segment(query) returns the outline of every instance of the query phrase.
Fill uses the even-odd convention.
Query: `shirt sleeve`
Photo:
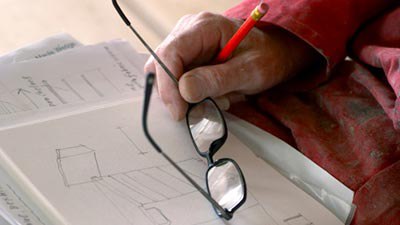
[[[364,26],[354,38],[350,49],[352,50],[351,55],[354,59],[370,66],[381,69],[378,71],[383,71],[385,78],[383,82],[378,79],[373,80],[367,79],[364,82],[364,86],[368,88],[377,101],[385,111],[388,116],[392,119],[394,126],[397,130],[400,130],[400,27],[399,23],[400,19],[400,2],[398,5],[390,8],[382,15]]]
[[[300,0],[267,0],[266,3],[270,6],[270,10],[262,20],[264,22],[276,25],[287,30],[305,41],[326,58],[328,71],[346,56],[347,44],[351,38],[360,26],[369,19],[377,15],[389,6],[396,0]],[[245,19],[260,1],[258,0],[245,0],[234,7],[225,12],[225,16]]]

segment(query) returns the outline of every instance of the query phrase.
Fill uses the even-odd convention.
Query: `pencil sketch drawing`
[[[102,174],[95,150],[83,145],[78,145],[64,148],[56,149],[58,170],[66,187],[70,187],[89,183],[93,184],[102,195],[111,202],[124,218],[133,224],[133,218],[130,218],[130,209],[139,208],[148,219],[155,225],[165,225],[170,224],[170,220],[166,217],[160,209],[153,205],[156,203],[180,197],[195,192],[195,189],[177,174],[172,172],[174,168],[168,168],[168,166],[153,167],[123,172],[115,174]],[[196,159],[190,159],[189,162],[181,162],[189,164],[203,163]],[[198,176],[196,180],[202,180]],[[190,171],[186,171],[193,175]]]
[[[138,147],[134,140],[132,139],[124,129],[123,127],[117,127],[117,129],[121,134],[125,139],[126,137],[126,139],[132,147],[138,154],[143,155],[149,152]]]
[[[315,225],[311,222],[305,217],[301,214],[300,213],[298,214],[293,216],[285,219],[283,221],[288,225]]]
[[[103,171],[95,149],[82,144],[56,149],[56,157],[58,169],[65,187],[70,188],[75,188],[81,185],[93,185],[94,189],[98,191],[99,195],[106,199],[125,221],[129,224],[138,224],[134,212],[140,210],[141,214],[146,218],[150,224],[159,225],[170,225],[174,224],[165,211],[165,207],[176,202],[187,202],[190,206],[190,203],[182,199],[190,199],[194,196],[199,196],[197,190],[181,175],[169,164],[158,166],[154,166],[115,173],[108,173]],[[207,163],[198,158],[191,158],[177,162],[180,167],[205,189],[206,189],[204,176],[205,170],[200,168],[207,168]],[[252,215],[256,213],[265,217],[272,218],[260,203],[249,192],[248,195],[246,205],[236,213]],[[197,221],[193,221],[193,225],[221,225],[221,220],[211,213],[210,216]],[[307,220],[301,216],[294,216],[283,221],[289,225],[312,225],[312,223],[300,223]],[[138,154],[144,156],[145,152],[138,147],[133,140],[128,137],[121,126],[116,129],[118,129],[127,139]],[[275,222],[274,225],[279,224]]]

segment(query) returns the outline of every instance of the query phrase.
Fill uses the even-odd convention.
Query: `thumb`
[[[246,65],[240,60],[236,60],[232,59],[227,62],[222,64],[205,66],[196,68],[185,73],[179,80],[179,89],[182,97],[188,102],[198,102],[207,97],[218,97],[234,91],[238,91],[245,90],[252,87],[255,82],[251,72],[247,69],[250,65]]]

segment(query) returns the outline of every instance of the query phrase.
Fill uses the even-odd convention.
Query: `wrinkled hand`
[[[187,102],[195,103],[207,97],[214,97],[221,108],[226,111],[231,103],[242,100],[245,95],[258,93],[286,80],[312,62],[316,54],[314,50],[302,41],[282,29],[272,26],[268,27],[265,32],[254,28],[242,42],[228,61],[220,64],[210,65],[210,63],[241,25],[242,21],[229,19],[220,15],[202,12],[196,15],[190,15],[183,17],[169,35],[156,50],[157,54],[179,81],[179,89],[173,82],[157,62],[151,57],[146,64],[145,71],[156,73],[159,95],[170,111],[174,119],[179,120],[184,118],[187,108]]]

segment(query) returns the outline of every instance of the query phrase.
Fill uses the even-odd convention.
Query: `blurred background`
[[[135,48],[141,51],[145,51],[122,21],[114,9],[110,0],[0,0],[0,10],[1,14],[0,27],[0,55],[1,55],[39,40],[51,35],[63,32],[68,33],[84,44],[92,44],[117,38],[122,38],[130,41]],[[234,5],[240,2],[240,0],[188,0],[184,1],[180,0],[118,0],[134,26],[150,44],[154,48],[158,45],[174,26],[177,21],[184,15],[205,11],[220,13]]]

